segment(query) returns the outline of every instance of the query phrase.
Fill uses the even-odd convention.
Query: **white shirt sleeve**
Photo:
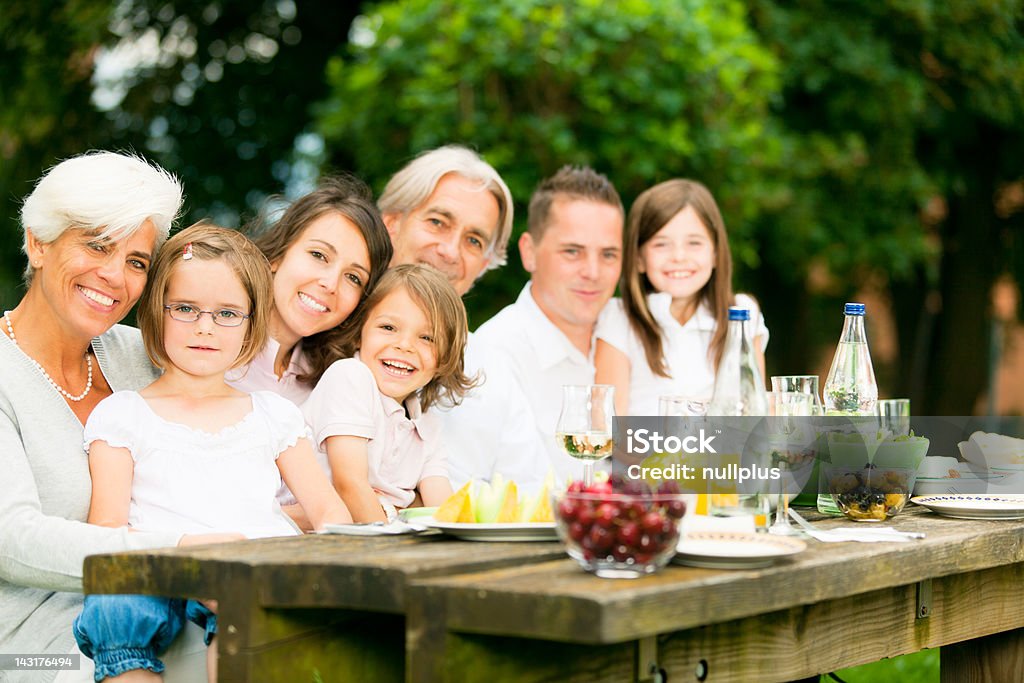
[[[330,436],[357,436],[370,439],[375,435],[375,423],[374,406],[379,404],[378,391],[371,372],[360,360],[352,358],[334,362],[323,375],[307,401],[303,404],[302,413],[313,434],[314,446],[318,449]]]
[[[80,591],[84,556],[157,547],[174,547],[183,534],[160,532],[132,532],[125,527],[114,529],[49,515],[42,511],[35,472],[31,468],[17,428],[6,415],[0,412],[0,472],[3,472],[0,503],[0,579],[13,584],[62,591]]]
[[[482,368],[481,383],[468,394],[460,405],[445,411],[443,440],[447,457],[449,478],[457,489],[470,479],[491,480],[496,473],[515,481],[519,490],[536,491],[542,485],[550,467],[546,450],[540,440],[531,406],[503,361],[477,340],[466,354],[467,373],[471,375]]]
[[[745,294],[737,294],[736,297],[737,306],[748,308],[751,312],[751,320],[753,323],[753,332],[752,337],[761,337],[761,351],[764,352],[768,344],[770,334],[765,322],[764,317],[757,302],[752,296]]]
[[[631,327],[621,299],[615,298],[608,302],[602,311],[595,329],[595,337],[602,340],[627,355],[630,353],[630,343]]]

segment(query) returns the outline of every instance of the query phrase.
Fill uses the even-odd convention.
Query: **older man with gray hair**
[[[497,171],[473,151],[463,146],[449,145],[423,152],[392,176],[377,202],[395,248],[391,264],[425,263],[442,271],[460,294],[464,295],[486,271],[504,265],[513,222],[512,196]],[[464,364],[469,375],[479,373],[480,385],[461,404],[444,413],[444,436],[450,479],[457,486],[472,478],[489,480],[499,473],[531,489],[539,485],[548,468],[544,445],[537,438],[532,411],[519,391],[506,398],[504,387],[515,387],[509,369],[499,364],[484,368],[475,353],[471,334]],[[478,429],[480,415],[501,415],[501,434]]]
[[[469,148],[456,145],[449,145],[421,153],[391,178],[377,202],[394,247],[393,265],[420,263],[431,265],[444,273],[460,295],[464,295],[486,270],[500,267],[506,263],[507,244],[512,230],[513,206],[510,191],[495,169]]]

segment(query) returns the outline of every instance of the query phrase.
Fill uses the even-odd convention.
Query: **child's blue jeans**
[[[216,630],[217,616],[197,601],[138,595],[86,595],[82,613],[74,621],[73,632],[82,653],[94,660],[96,682],[131,670],[144,669],[159,673],[165,669],[158,656],[166,650],[183,627],[186,618],[205,629],[205,642],[209,645]]]

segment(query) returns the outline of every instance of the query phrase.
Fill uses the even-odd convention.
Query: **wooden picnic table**
[[[221,681],[355,680],[360,681],[643,681],[665,676],[668,681],[787,681],[933,647],[941,647],[942,681],[1024,681],[1024,553],[1024,521],[974,521],[943,518],[912,507],[891,521],[897,529],[925,531],[927,539],[908,543],[810,543],[807,551],[767,569],[713,570],[674,566],[636,580],[605,580],[584,573],[557,543],[475,543],[441,538],[318,536],[251,541],[220,546],[145,551],[89,557],[85,567],[85,591],[104,593],[134,592],[216,598],[220,602],[219,668]],[[822,528],[851,524],[845,520],[822,520]]]

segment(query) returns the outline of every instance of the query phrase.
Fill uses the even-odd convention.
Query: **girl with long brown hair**
[[[729,306],[749,307],[754,325],[754,343],[763,377],[765,349],[769,335],[756,301],[748,295],[732,293],[732,262],[725,225],[717,204],[707,187],[696,181],[674,178],[651,187],[638,197],[628,215],[620,282],[621,302],[612,303],[598,324],[595,357],[596,381],[616,386],[616,411],[621,415],[656,415],[660,395],[678,395],[709,401],[725,343]]]

